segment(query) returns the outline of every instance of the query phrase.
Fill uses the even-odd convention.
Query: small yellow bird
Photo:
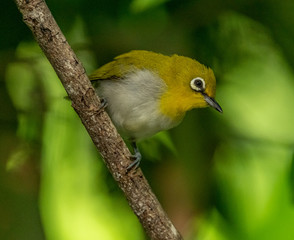
[[[214,99],[215,95],[216,81],[213,71],[197,61],[187,57],[175,55],[168,56],[148,51],[140,50],[136,50],[117,56],[113,61],[106,64],[92,73],[89,77],[99,97],[103,99],[107,106],[106,110],[120,133],[128,138],[131,142],[134,150],[133,163],[128,166],[128,170],[134,167],[137,168],[141,160],[141,155],[136,145],[136,141],[153,135],[160,131],[169,129],[174,127],[180,123],[188,110],[210,106],[222,113],[222,108]]]

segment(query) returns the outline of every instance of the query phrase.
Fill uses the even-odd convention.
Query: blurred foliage
[[[294,114],[293,110],[294,94],[294,43],[294,2],[290,0],[241,0],[237,1],[197,0],[178,1],[174,0],[99,0],[47,0],[48,5],[68,40],[89,73],[115,56],[133,49],[142,49],[169,54],[175,53],[192,57],[212,67],[217,75],[217,100],[225,111],[222,115],[210,109],[200,109],[189,112],[181,125],[167,133],[161,133],[140,143],[144,158],[141,166],[153,188],[167,212],[186,239],[217,240],[294,239],[294,209],[293,205],[294,171]],[[90,139],[68,101],[63,98],[66,94],[56,75],[29,32],[12,1],[2,1],[1,28],[0,49],[0,205],[0,239],[52,239],[57,240],[104,239],[146,239],[141,226],[101,160]]]

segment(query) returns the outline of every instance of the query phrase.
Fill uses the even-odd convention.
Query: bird
[[[220,105],[215,101],[216,83],[215,76],[212,69],[191,58],[175,54],[168,56],[150,51],[142,50],[134,50],[115,57],[112,61],[102,66],[88,76],[97,94],[102,100],[102,104],[118,131],[130,141],[133,149],[133,153],[131,157],[133,161],[127,168],[127,170],[138,169],[142,156],[136,143],[141,140],[149,137],[161,131],[170,129],[178,125],[183,119],[187,111],[196,108],[211,107],[222,113],[223,111]]]

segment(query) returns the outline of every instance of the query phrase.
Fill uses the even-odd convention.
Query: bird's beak
[[[208,96],[207,94],[203,93],[204,98],[207,103],[212,107],[214,108],[221,113],[223,112],[223,111],[221,107],[216,101],[215,99]]]

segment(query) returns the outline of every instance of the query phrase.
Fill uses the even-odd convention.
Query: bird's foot
[[[136,170],[138,168],[141,161],[142,157],[141,153],[138,151],[136,151],[135,154],[131,155],[131,159],[134,161],[127,167],[127,172],[128,172],[133,169]]]
[[[100,105],[98,110],[97,111],[98,113],[102,113],[100,112],[105,109],[108,105],[108,104],[105,98],[101,98],[100,101],[101,104]]]

